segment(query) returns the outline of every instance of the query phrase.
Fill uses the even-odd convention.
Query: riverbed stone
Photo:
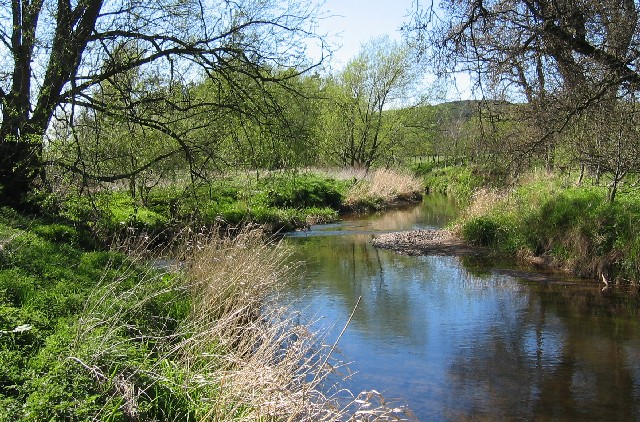
[[[374,237],[371,242],[375,247],[389,249],[400,253],[412,255],[465,256],[471,255],[473,256],[482,255],[487,253],[486,248],[481,247],[469,244],[456,234],[448,230],[415,230],[413,231],[407,231],[381,234]]]

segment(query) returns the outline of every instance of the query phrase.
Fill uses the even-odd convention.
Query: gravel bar
[[[389,249],[401,253],[409,255],[428,255],[451,256],[471,256],[483,255],[487,253],[487,249],[482,247],[471,245],[450,231],[446,230],[417,230],[415,231],[409,231],[389,233],[377,235],[371,242],[375,247]]]

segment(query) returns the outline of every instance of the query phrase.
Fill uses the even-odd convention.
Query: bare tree
[[[543,99],[546,95],[569,91],[574,95],[587,87],[590,95],[602,95],[604,90],[637,89],[640,82],[638,67],[640,36],[638,29],[638,4],[632,0],[588,0],[579,2],[568,0],[480,0],[456,1],[444,1],[444,16],[439,16],[432,8],[433,13],[418,12],[412,25],[407,26],[408,34],[422,46],[424,54],[432,54],[442,72],[469,71],[477,75],[477,81],[514,98],[526,98],[530,103]]]
[[[494,98],[527,103],[527,107],[518,108],[518,119],[530,128],[528,140],[518,139],[515,160],[521,160],[537,155],[544,159],[548,166],[552,165],[553,151],[561,133],[593,112],[599,115],[610,116],[629,107],[618,107],[617,101],[628,101],[640,88],[640,30],[638,18],[639,1],[631,0],[462,0],[444,1],[442,12],[432,6],[418,10],[412,24],[406,27],[408,34],[436,64],[440,72],[465,71],[475,75],[476,86]],[[607,154],[594,152],[592,161]]]

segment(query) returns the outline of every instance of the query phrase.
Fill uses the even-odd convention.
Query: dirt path
[[[459,237],[447,230],[415,230],[417,231],[398,232],[383,234],[376,236],[371,243],[376,247],[392,250],[401,253],[411,255],[429,255],[452,256],[482,255],[488,252],[486,248],[470,245]]]

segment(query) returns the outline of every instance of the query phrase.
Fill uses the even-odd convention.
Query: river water
[[[443,197],[427,197],[421,206],[372,216],[348,218],[337,224],[314,226],[308,231],[289,234],[285,240],[295,248],[295,258],[305,262],[301,277],[288,286],[286,294],[306,320],[314,320],[313,328],[330,331],[328,342],[337,336],[361,298],[352,319],[339,343],[340,351],[354,373],[342,384],[353,392],[375,389],[394,402],[407,405],[420,421],[510,420],[640,420],[640,301],[636,289],[616,287],[605,291],[595,282],[524,270],[493,262],[451,257],[406,256],[373,247],[368,243],[375,234],[391,231],[441,227],[456,214],[456,208]]]

